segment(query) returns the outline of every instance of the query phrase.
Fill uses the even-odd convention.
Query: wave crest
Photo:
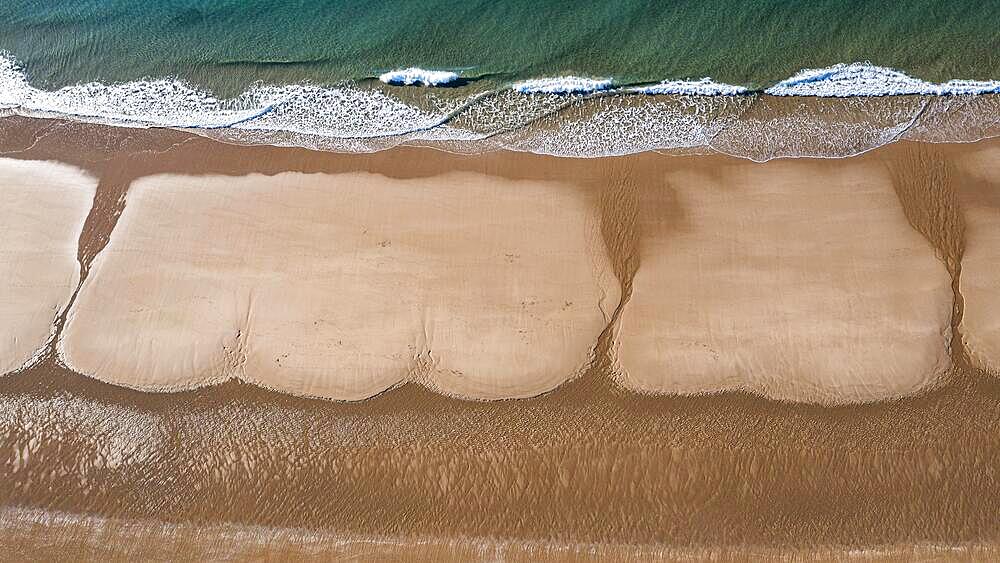
[[[667,80],[656,84],[636,87],[629,90],[639,93],[651,95],[658,95],[675,94],[704,96],[741,95],[748,92],[747,88],[739,86],[716,82],[707,77],[697,81]]]
[[[516,91],[523,93],[573,94],[580,93],[588,93],[610,89],[613,85],[613,79],[597,79],[572,76],[545,78],[524,80],[513,84],[511,88]]]
[[[410,67],[405,69],[390,71],[379,75],[379,80],[384,83],[394,85],[441,86],[458,81],[460,78],[457,73],[450,71],[443,71],[427,70],[416,67]]]
[[[765,90],[767,94],[778,96],[853,97],[860,96],[928,95],[973,95],[993,93],[1000,93],[1000,81],[951,80],[944,83],[936,84],[911,77],[900,71],[867,63],[854,63],[850,64],[838,64],[830,67],[818,69],[805,69],[793,76]]]

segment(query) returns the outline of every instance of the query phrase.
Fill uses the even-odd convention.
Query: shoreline
[[[743,225],[747,241],[778,234],[771,211],[807,210],[817,191],[802,204],[777,182],[807,175],[814,184],[840,186],[883,204],[862,206],[884,212],[887,193],[900,201],[891,221],[853,216],[850,224],[883,226],[901,253],[887,253],[872,242],[864,248],[918,267],[916,279],[944,279],[933,291],[965,297],[949,306],[951,369],[944,378],[896,398],[860,402],[791,402],[735,390],[702,395],[653,395],[624,390],[614,379],[611,329],[597,337],[598,361],[585,373],[535,397],[475,402],[438,394],[412,381],[359,402],[301,398],[233,380],[187,392],[146,393],[92,379],[60,366],[51,346],[33,367],[0,378],[0,447],[10,457],[0,468],[2,505],[134,523],[153,542],[161,522],[189,528],[194,541],[212,541],[220,526],[254,536],[254,530],[307,528],[333,538],[396,538],[406,548],[425,539],[490,538],[516,547],[547,541],[570,546],[623,545],[622,557],[665,550],[669,553],[733,552],[752,545],[777,558],[892,545],[980,546],[989,554],[1000,539],[991,499],[1000,498],[1000,482],[993,467],[1000,452],[1000,379],[966,355],[963,340],[972,329],[992,341],[994,327],[962,313],[971,307],[992,308],[989,270],[997,247],[986,234],[993,232],[998,141],[959,146],[893,145],[849,163],[823,160],[756,165],[717,155],[680,159],[648,154],[618,159],[557,159],[523,154],[453,155],[411,147],[367,155],[334,155],[298,149],[232,146],[174,131],[137,131],[53,121],[19,120],[0,132],[1,156],[61,161],[98,178],[96,197],[83,225],[77,256],[83,277],[90,279],[128,209],[127,189],[138,178],[158,177],[162,186],[179,186],[176,177],[220,176],[255,186],[302,186],[290,171],[324,181],[359,172],[379,176],[365,187],[436,179],[443,170],[524,183],[573,178],[564,194],[595,194],[596,210],[611,209],[597,224],[626,299],[646,291],[634,273],[656,265],[651,245],[715,244],[701,238],[721,222],[697,219],[702,212],[724,213],[725,205],[689,205],[692,196],[751,197],[726,201],[761,218],[763,226]],[[643,190],[607,189],[653,181],[671,181],[677,193],[658,205],[643,205]],[[90,529],[84,525],[50,541],[82,551]],[[920,169],[922,178],[944,173],[948,181],[893,188]],[[829,231],[816,227],[776,241],[808,242]],[[22,536],[29,545],[47,537],[43,528]],[[280,537],[267,546],[296,549]],[[423,194],[439,188],[414,183]],[[442,555],[464,556],[461,546]],[[776,181],[754,181],[757,172]]]

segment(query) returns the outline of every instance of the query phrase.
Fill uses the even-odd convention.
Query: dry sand
[[[957,170],[960,174],[960,197],[966,225],[966,243],[962,263],[960,291],[965,303],[965,310],[961,325],[965,346],[973,361],[980,367],[994,373],[1000,373],[1000,177],[1000,147],[996,144],[986,144],[972,147],[956,159]]]
[[[595,204],[586,193],[568,184],[518,181],[470,173],[443,173],[427,179],[400,180],[369,173],[325,174],[287,173],[239,177],[159,175],[135,181],[129,189],[126,207],[106,249],[97,258],[69,317],[61,346],[66,363],[82,373],[134,388],[168,390],[203,385],[233,376],[294,394],[340,399],[363,399],[406,380],[424,381],[446,393],[475,398],[525,397],[548,391],[587,367],[596,341],[618,303],[618,282],[611,273],[597,228]]]
[[[854,159],[835,162],[787,161],[764,164],[722,162],[712,168],[676,168],[665,175],[662,187],[642,193],[640,263],[618,336],[618,354],[626,385],[647,391],[686,394],[742,389],[780,399],[830,403],[883,399],[912,393],[939,377],[950,365],[948,349],[952,303],[951,277],[931,245],[909,225],[887,169],[879,161]]]
[[[51,162],[13,160],[2,158],[0,164],[0,293],[0,374],[16,370],[32,359],[50,337],[57,317],[70,299],[79,279],[77,256],[78,239],[93,200],[97,180],[75,167]]]

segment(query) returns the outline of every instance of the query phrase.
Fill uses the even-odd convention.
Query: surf
[[[405,143],[427,144],[462,152],[511,150],[577,157],[615,156],[646,151],[721,152],[754,160],[801,156],[848,157],[900,139],[962,142],[1000,135],[1000,82],[954,79],[940,83],[926,82],[896,70],[865,63],[842,64],[820,69],[806,69],[763,90],[708,79],[667,79],[658,83],[626,84],[612,79],[569,75],[493,83],[489,88],[454,84],[464,79],[456,72],[408,67],[379,76],[382,86],[354,82],[330,86],[311,84],[257,85],[231,98],[221,98],[204,89],[173,77],[108,84],[93,81],[48,91],[34,86],[12,55],[0,55],[0,112],[31,117],[52,117],[117,126],[179,128],[235,143],[288,145],[342,152],[370,152]],[[789,113],[778,99],[813,99]],[[398,86],[419,86],[427,89],[404,100]]]
[[[391,71],[380,74],[378,78],[383,83],[392,85],[423,86],[441,86],[454,83],[460,80],[460,75],[452,71],[434,70],[427,70],[416,67],[410,67],[404,69]]]
[[[1000,93],[1000,81],[980,81],[955,79],[942,83],[933,83],[911,77],[900,71],[863,62],[861,63],[841,64],[819,69],[804,69],[795,75],[763,91],[769,95],[786,96],[848,97],[867,96],[922,95],[936,96],[959,95],[975,95]]]

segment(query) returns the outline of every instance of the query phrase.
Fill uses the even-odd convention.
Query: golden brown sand
[[[618,304],[618,284],[610,270],[597,227],[596,208],[581,191],[568,184],[516,181],[470,173],[443,173],[426,179],[400,180],[363,172],[333,175],[286,173],[273,176],[220,177],[154,176],[134,182],[128,192],[126,207],[104,252],[99,255],[68,319],[61,346],[66,363],[77,371],[129,387],[164,390],[195,387],[234,377],[295,394],[338,399],[363,399],[406,380],[423,381],[445,393],[474,398],[530,397],[549,390],[587,367],[596,341]]]
[[[130,528],[119,532],[119,524],[23,528],[24,520],[0,521],[0,545],[62,546],[64,553],[137,554],[135,538],[171,537],[187,549],[245,550],[264,541],[264,554],[296,550],[293,534],[318,534],[334,542],[315,557],[336,552],[336,542],[368,537],[396,544],[401,558],[428,541],[462,561],[470,543],[488,549],[499,541],[530,552],[532,546],[564,546],[585,551],[594,544],[641,559],[650,552],[679,550],[699,560],[719,552],[773,551],[778,559],[840,550],[879,553],[939,546],[962,552],[968,544],[997,545],[1000,531],[994,508],[1000,495],[999,460],[1000,381],[975,372],[958,372],[952,385],[913,398],[836,408],[782,403],[738,393],[699,397],[655,397],[617,391],[599,369],[540,397],[514,401],[464,402],[410,384],[366,401],[344,403],[296,398],[233,382],[191,392],[152,394],[115,387],[44,364],[18,376],[0,379],[0,447],[11,460],[0,466],[0,496],[5,506],[115,518]],[[230,543],[220,523],[243,539]]]
[[[2,158],[0,162],[0,283],[0,374],[16,370],[32,359],[33,355],[44,347],[53,329],[56,318],[69,301],[79,279],[79,266],[77,260],[77,246],[83,223],[91,207],[97,180],[78,169],[56,162],[22,161]]]

